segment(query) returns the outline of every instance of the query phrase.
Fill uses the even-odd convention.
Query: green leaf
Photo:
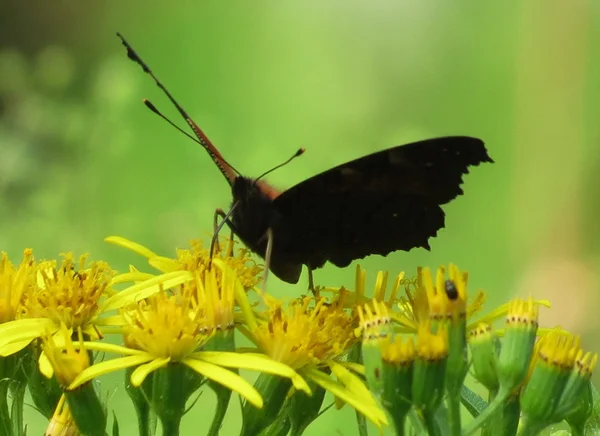
[[[467,410],[474,418],[478,416],[488,405],[486,401],[483,398],[467,387],[463,385],[461,389],[461,401],[463,405]]]
[[[113,421],[112,432],[112,436],[119,436],[119,426],[117,417],[115,412],[113,410]]]

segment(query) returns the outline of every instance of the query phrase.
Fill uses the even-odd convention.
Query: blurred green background
[[[140,68],[128,60],[114,32],[121,32],[236,168],[254,177],[287,158],[299,147],[306,147],[306,154],[268,179],[282,190],[334,165],[394,145],[435,136],[462,134],[483,138],[496,164],[477,167],[466,178],[465,195],[446,207],[446,227],[431,244],[432,251],[417,250],[362,260],[372,284],[377,269],[413,272],[417,266],[454,262],[470,272],[470,288],[489,291],[489,308],[517,294],[551,299],[555,308],[542,312],[542,324],[561,326],[581,334],[585,348],[598,351],[600,238],[600,172],[600,7],[592,0],[552,2],[444,2],[374,1],[226,2],[183,1],[178,3],[41,1],[19,2],[3,0],[0,25],[0,248],[18,262],[25,247],[33,247],[37,258],[54,258],[63,251],[90,252],[94,259],[105,259],[122,272],[130,262],[143,267],[142,260],[102,241],[108,235],[124,235],[166,255],[211,231],[213,209],[229,207],[229,188],[205,152],[141,105],[144,96],[183,127],[171,105]],[[104,379],[101,386],[109,395],[109,408],[119,411],[123,434],[135,433],[131,410],[118,377]],[[352,410],[326,413],[306,434],[356,435]],[[204,434],[213,410],[212,393],[207,391],[184,421],[183,434]],[[340,270],[330,265],[315,273],[316,284],[353,286],[354,268]],[[307,289],[306,275],[298,286],[284,285],[271,275],[268,291],[293,296]],[[238,433],[239,413],[234,400],[223,435]],[[41,434],[44,422],[34,410],[29,411],[30,434]]]

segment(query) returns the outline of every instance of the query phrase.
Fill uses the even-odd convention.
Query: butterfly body
[[[279,192],[262,180],[242,176],[224,158],[200,128],[187,114],[125,40],[119,35],[127,50],[128,56],[142,67],[165,93],[194,132],[196,139],[207,151],[231,187],[233,200],[227,224],[249,249],[265,259],[269,245],[272,251],[269,260],[269,269],[283,281],[297,284],[304,264],[311,270],[320,268],[328,262],[343,268],[355,260],[374,254],[385,255],[398,250],[408,251],[418,247],[429,249],[429,241],[444,225],[445,214],[441,207],[463,193],[461,186],[469,167],[492,161],[482,140],[466,136],[452,136],[429,139],[383,150],[343,164],[310,178],[283,192]],[[153,111],[173,124],[150,103],[145,104]]]

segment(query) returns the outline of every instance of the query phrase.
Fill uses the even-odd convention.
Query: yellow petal
[[[290,379],[297,390],[301,390],[309,395],[313,395],[306,381],[295,371],[289,366],[274,360],[265,355],[252,353],[216,352],[211,352],[207,351],[203,352],[194,353],[193,356],[210,363],[221,366],[259,371],[265,373],[276,375]]]
[[[344,366],[354,372],[363,376],[366,374],[365,366],[361,364],[353,362],[344,362]]]
[[[113,372],[121,370],[126,368],[143,364],[154,358],[152,356],[146,353],[137,354],[137,355],[107,360],[93,365],[87,368],[76,377],[69,387],[70,391],[85,383],[100,376]]]
[[[17,341],[11,343],[7,345],[0,348],[0,356],[4,357],[12,355],[22,350],[29,345],[34,338],[30,338],[25,340]]]
[[[132,272],[120,274],[114,277],[111,281],[111,286],[122,283],[135,282],[141,282],[150,279],[156,276],[148,273],[144,273],[137,271],[136,272]]]
[[[170,272],[180,270],[182,269],[182,265],[177,261],[173,259],[165,257],[159,256],[155,256],[149,259],[149,264],[155,268],[163,272]]]
[[[231,371],[214,364],[190,358],[186,358],[181,362],[188,366],[198,373],[228,388],[232,391],[237,392],[257,408],[262,408],[263,404],[262,398],[258,391],[249,383],[243,378]]]
[[[355,393],[365,401],[369,401],[373,404],[377,404],[376,400],[373,397],[363,381],[358,377],[349,371],[343,366],[338,363],[331,361],[329,364],[333,374],[340,380],[345,387]]]
[[[335,382],[326,374],[313,367],[303,371],[303,375],[309,378],[324,389],[328,391],[353,407],[358,411],[364,415],[380,428],[384,425],[388,424],[387,418],[383,410],[369,402],[365,403],[362,398],[345,388],[340,384]]]
[[[54,374],[53,368],[51,363],[47,356],[47,355],[44,350],[40,356],[38,364],[40,371],[46,378],[51,379]]]
[[[111,243],[133,251],[138,254],[144,257],[150,258],[158,255],[146,247],[142,245],[125,238],[117,236],[109,236],[104,239],[105,242]]]
[[[170,357],[164,357],[162,358],[156,358],[146,364],[142,365],[135,369],[131,375],[131,381],[132,385],[136,387],[140,386],[148,375],[152,372],[166,365],[171,361]]]
[[[132,302],[149,297],[153,294],[158,292],[162,289],[168,289],[186,282],[192,280],[192,274],[188,271],[177,271],[156,276],[149,280],[131,286],[107,299],[99,312],[105,312],[120,308]]]
[[[0,324],[0,350],[12,343],[28,341],[25,346],[34,339],[48,332],[52,333],[57,330],[56,325],[50,320],[46,318],[35,318],[31,319],[22,319]],[[6,356],[3,351],[0,351],[0,355]]]
[[[146,352],[106,342],[84,342],[83,345],[86,350],[99,351],[104,352],[108,352],[118,354],[123,354],[132,356],[136,355],[145,354]],[[73,343],[74,348],[79,348],[80,343]]]

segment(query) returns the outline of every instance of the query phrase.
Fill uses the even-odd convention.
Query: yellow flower
[[[191,240],[189,249],[176,249],[176,259],[160,256],[149,249],[139,244],[122,237],[110,236],[105,241],[128,249],[147,258],[150,265],[164,273],[176,271],[188,271],[202,275],[209,267],[211,260],[209,249],[205,248],[200,240]],[[249,250],[242,248],[233,250],[233,241],[228,240],[228,249],[219,249],[212,258],[221,260],[236,273],[245,290],[251,289],[259,283],[263,268],[254,261]],[[127,274],[122,279],[127,280]]]
[[[389,293],[387,289],[388,279],[388,273],[379,271],[371,297],[366,297],[366,273],[364,269],[357,267],[356,276],[356,291],[348,293],[347,301],[360,305],[372,300],[384,302],[388,308],[393,309],[395,305],[398,310],[390,310],[390,316],[397,326],[396,333],[417,333],[420,324],[428,319],[437,320],[466,316],[468,322],[467,331],[474,329],[481,323],[489,324],[506,316],[508,309],[508,304],[504,304],[493,310],[486,315],[475,320],[475,316],[481,311],[486,300],[486,295],[483,291],[479,291],[468,305],[469,296],[467,291],[468,277],[468,272],[461,272],[456,265],[450,264],[447,268],[441,265],[436,272],[434,282],[430,268],[418,268],[416,277],[408,279],[403,271],[397,275]],[[533,302],[539,306],[551,306],[547,300],[537,300]],[[330,288],[325,288],[320,292],[340,292],[340,289]],[[403,295],[398,294],[403,287]]]
[[[35,339],[47,334],[54,334],[64,325],[70,332],[81,331],[85,337],[94,340],[103,336],[98,328],[107,322],[98,318],[104,313],[118,308],[138,298],[143,298],[158,291],[162,284],[166,287],[174,286],[191,279],[190,274],[186,272],[177,272],[146,280],[116,294],[112,289],[114,271],[104,262],[92,262],[86,266],[87,255],[81,256],[77,268],[71,253],[63,255],[63,260],[59,266],[54,262],[48,261],[38,264],[33,274],[33,278],[22,294],[16,320],[0,324],[0,356],[11,355],[24,348]]]
[[[196,292],[184,292],[176,294],[158,293],[138,302],[124,307],[120,315],[111,319],[111,326],[120,326],[127,346],[93,343],[86,343],[86,348],[121,354],[126,356],[94,364],[80,375],[71,385],[71,389],[101,375],[130,367],[137,367],[131,374],[131,384],[139,387],[150,373],[173,363],[185,365],[200,374],[240,394],[257,407],[262,407],[262,399],[254,387],[237,374],[224,368],[235,368],[257,370],[291,378],[298,389],[311,392],[304,380],[290,368],[274,362],[262,355],[248,355],[231,352],[201,351],[216,330],[215,320],[223,319],[219,311],[223,295],[228,302],[231,295],[238,292],[245,293],[232,268],[219,259],[214,259],[214,268],[205,271],[202,278],[196,277]],[[222,278],[218,281],[217,274]]]
[[[71,339],[71,333],[63,324],[58,333],[53,335],[49,334],[42,337],[43,349],[44,353],[40,361],[40,371],[48,378],[55,374],[59,383],[63,388],[67,388],[84,370],[90,366],[89,356],[83,345],[84,342],[81,330],[78,330],[79,345],[76,349]]]
[[[363,366],[341,361],[342,357],[356,340],[354,329],[356,320],[354,315],[345,310],[345,293],[341,292],[332,302],[322,297],[318,298],[306,296],[295,300],[286,305],[270,296],[263,294],[267,310],[263,317],[257,318],[251,309],[246,295],[238,293],[237,298],[245,317],[246,326],[239,328],[262,351],[273,360],[293,368],[305,379],[310,380],[352,406],[380,427],[388,422],[384,412],[379,407],[362,379],[347,368],[364,373]],[[329,374],[329,369],[340,381],[334,381]]]
[[[22,262],[16,267],[10,262],[6,253],[2,252],[0,255],[0,323],[4,323],[16,319],[20,306],[22,296],[31,287],[35,280],[35,264],[31,249],[25,249]]]

